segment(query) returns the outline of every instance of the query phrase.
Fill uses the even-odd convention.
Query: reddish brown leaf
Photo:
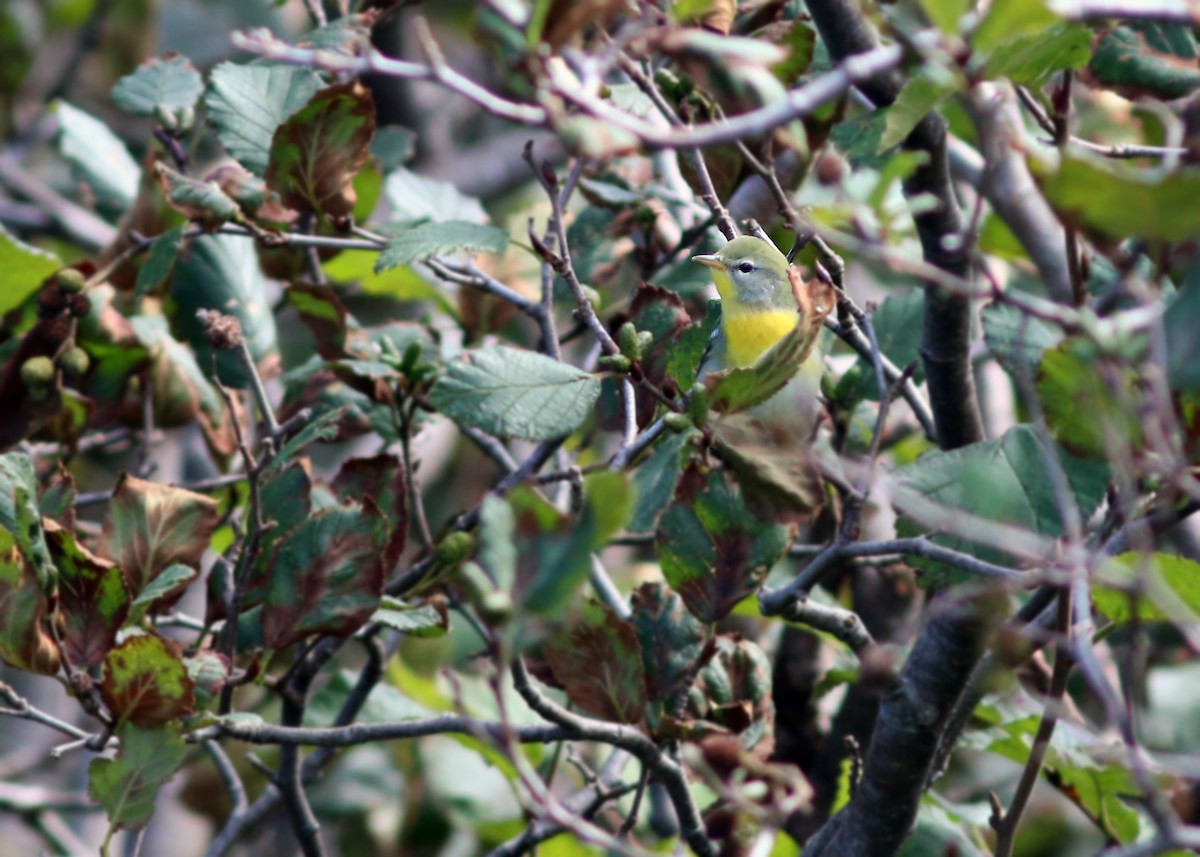
[[[219,517],[216,500],[184,489],[148,482],[124,473],[119,480],[103,524],[100,552],[120,566],[135,597],[164,569],[176,562],[197,569],[202,553],[208,546]]]
[[[132,599],[120,570],[114,563],[97,556],[78,543],[73,532],[45,518],[43,524],[52,558],[58,571],[59,595],[58,611],[63,624],[59,635],[63,654],[72,669],[84,670],[101,665],[108,651],[115,645],[118,632],[126,619]]]
[[[277,129],[273,138],[266,178],[269,187],[278,192],[285,205],[298,211],[323,213],[335,218],[350,216],[357,200],[352,181],[366,161],[375,127],[375,109],[371,93],[356,81],[326,88],[316,93],[308,104]]]
[[[647,687],[640,643],[634,627],[597,603],[589,602],[579,620],[557,638],[544,645],[543,655],[558,682],[563,686],[572,702],[596,716],[612,722],[635,724],[643,722],[647,701]]]
[[[346,501],[360,501],[365,498],[372,500],[384,515],[389,531],[388,543],[385,553],[385,568],[390,570],[398,560],[405,547],[408,525],[408,492],[407,475],[402,461],[395,455],[382,454],[369,458],[357,458],[346,461],[332,485],[335,492]]]
[[[182,660],[179,645],[149,634],[131,637],[108,653],[104,660],[104,674],[99,686],[101,698],[119,723],[127,721],[140,728],[151,728],[190,713],[195,709],[195,684]]]

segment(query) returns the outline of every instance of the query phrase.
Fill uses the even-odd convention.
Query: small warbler
[[[821,283],[807,283],[774,246],[754,236],[742,236],[732,240],[714,254],[692,256],[693,260],[710,268],[721,300],[721,324],[710,342],[708,353],[700,368],[700,376],[716,370],[751,366],[768,350],[800,323],[809,325],[814,341],[819,333],[821,322],[833,306],[832,292]],[[816,423],[819,410],[819,388],[824,369],[823,356],[815,345],[798,368],[797,374],[780,392],[748,413],[775,428],[786,429],[790,437],[808,439]],[[814,295],[815,284],[821,292]]]

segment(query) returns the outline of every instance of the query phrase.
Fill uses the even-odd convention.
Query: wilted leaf
[[[48,629],[49,613],[47,597],[32,566],[18,547],[13,536],[8,530],[0,528],[0,658],[12,666],[23,670],[49,675],[57,674],[61,662],[60,655]]]
[[[104,673],[99,685],[100,696],[119,724],[129,723],[140,728],[159,726],[193,712],[195,707],[194,683],[181,659],[178,645],[151,634],[130,637],[108,652],[104,660]]]
[[[319,510],[279,541],[272,555],[271,574],[262,613],[263,644],[272,649],[284,648],[310,634],[318,632],[345,636],[352,633],[368,620],[379,606],[384,577],[383,556],[387,539],[387,526],[377,508],[368,500],[362,505],[342,505]]]
[[[425,260],[435,256],[458,252],[485,252],[497,254],[503,252],[508,242],[508,235],[504,230],[480,224],[462,221],[449,221],[440,223],[423,223],[400,232],[379,255],[375,264],[375,273],[381,273],[395,267]]]
[[[632,621],[640,644],[650,701],[662,701],[670,699],[692,676],[709,636],[709,629],[689,612],[680,597],[662,583],[644,583],[632,593]]]
[[[761,521],[783,524],[805,523],[812,520],[825,503],[824,487],[806,438],[796,432],[802,421],[798,415],[795,420],[776,423],[769,419],[761,420],[750,414],[733,414],[713,426],[716,453],[728,466],[739,486],[746,509]]]
[[[581,617],[564,632],[544,645],[543,655],[558,682],[565,688],[568,698],[575,704],[594,715],[610,722],[635,724],[643,721],[647,700],[646,678],[638,636],[631,624],[622,620],[606,608],[594,602],[584,604]]]
[[[193,107],[205,89],[200,75],[185,56],[169,53],[160,58],[151,58],[142,62],[134,72],[121,78],[112,89],[111,97],[116,104],[124,110],[139,115],[153,117],[161,110],[169,114],[176,114],[181,110]]]
[[[688,714],[739,735],[739,742],[744,749],[757,749],[763,756],[768,755],[773,744],[772,738],[775,714],[771,691],[771,663],[758,645],[737,635],[721,635],[715,639],[715,654],[698,676],[688,699]]]
[[[673,589],[681,595],[694,615],[706,623],[713,623],[724,617],[756,587],[785,552],[793,537],[794,528],[760,522],[747,509],[741,492],[724,471],[714,470],[706,474],[692,464],[685,472],[678,486],[673,504],[663,513],[655,534],[664,576]]]
[[[216,182],[196,180],[175,171],[160,162],[154,165],[159,184],[169,205],[187,218],[211,231],[215,231],[221,224],[237,219],[241,213],[239,207],[220,187]]]
[[[164,570],[176,562],[197,569],[218,521],[218,505],[215,500],[187,490],[144,481],[124,473],[118,482],[104,520],[100,551],[121,567],[136,597]]]
[[[58,101],[53,109],[59,124],[58,146],[63,156],[71,165],[78,180],[88,185],[101,203],[121,211],[130,208],[137,194],[141,170],[119,138],[103,122],[65,102]]]
[[[19,306],[37,290],[46,278],[62,267],[62,263],[54,254],[44,251],[21,242],[0,225],[0,270],[4,270],[5,286],[0,292],[0,316]]]
[[[490,346],[468,352],[463,359],[451,363],[446,373],[432,386],[429,396],[432,405],[454,421],[499,436],[538,440],[547,440],[568,435],[580,427],[591,413],[600,391],[600,380],[586,372],[538,353],[501,346]]]
[[[87,670],[100,665],[106,654],[115,644],[117,635],[128,614],[131,597],[120,570],[114,563],[94,555],[78,543],[72,531],[51,525],[48,530],[50,547],[58,570],[59,584],[59,613],[65,624],[59,635],[65,657],[72,669]]]
[[[403,553],[408,529],[408,480],[403,461],[396,455],[382,454],[367,458],[354,458],[345,462],[332,484],[333,491],[345,501],[360,502],[369,498],[383,514],[389,535],[385,556],[386,569],[390,571]]]
[[[111,825],[109,836],[118,828],[138,830],[145,827],[153,814],[161,789],[175,774],[187,755],[187,746],[174,729],[167,727],[144,729],[125,722],[118,729],[119,749],[115,759],[95,758],[89,768],[89,796],[104,806]]]
[[[335,217],[345,217],[353,211],[356,198],[353,186],[354,177],[365,163],[375,125],[375,110],[372,95],[359,82],[330,86],[315,94],[304,107],[293,115],[274,132],[266,175],[268,186],[278,192],[285,205],[298,211],[318,212]]]
[[[279,65],[250,66],[226,62],[213,68],[205,100],[208,116],[227,151],[246,168],[260,177],[266,174],[273,135],[278,127],[307,103],[322,85],[322,78],[311,69]]]

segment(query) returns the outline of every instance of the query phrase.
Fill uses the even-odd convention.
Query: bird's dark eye
[[[754,270],[754,265],[749,262],[741,262],[737,267],[740,272],[745,273],[749,273]]]

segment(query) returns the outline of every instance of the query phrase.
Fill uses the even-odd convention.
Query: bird
[[[718,370],[752,367],[768,350],[801,323],[811,332],[812,347],[797,365],[796,375],[773,397],[749,410],[748,414],[772,429],[785,431],[792,439],[810,439],[820,414],[820,384],[824,371],[824,359],[816,343],[824,318],[835,304],[832,288],[816,280],[808,282],[770,242],[748,234],[732,239],[715,253],[692,256],[693,261],[710,268],[721,303],[721,319],[699,368],[699,380]]]

